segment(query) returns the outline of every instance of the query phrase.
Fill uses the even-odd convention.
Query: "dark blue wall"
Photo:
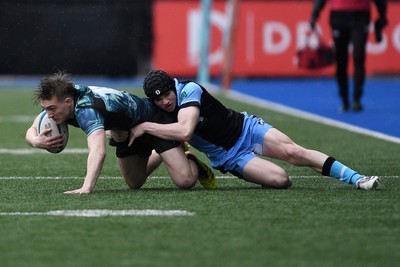
[[[0,1],[0,75],[9,74],[46,74],[61,70],[65,70],[74,74],[91,75],[124,76],[131,76],[147,71],[151,56],[152,31],[151,22],[151,0],[125,1],[97,1],[93,0],[69,1],[45,1],[41,0],[31,1],[12,0],[14,1]]]

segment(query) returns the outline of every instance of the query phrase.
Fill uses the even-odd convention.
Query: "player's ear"
[[[73,101],[71,97],[67,97],[65,100],[65,103],[69,105],[72,105],[73,103]]]

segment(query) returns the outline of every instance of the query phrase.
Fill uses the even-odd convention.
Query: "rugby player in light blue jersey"
[[[129,186],[134,189],[140,188],[145,182],[149,174],[159,165],[161,160],[151,165],[148,161],[153,149],[159,154],[176,186],[185,189],[193,187],[201,170],[197,169],[197,162],[189,161],[183,150],[180,142],[164,140],[151,135],[144,135],[128,146],[129,130],[135,125],[144,121],[163,122],[175,122],[174,116],[156,107],[150,99],[136,96],[126,92],[109,88],[77,85],[72,83],[69,74],[59,72],[41,80],[40,84],[34,94],[35,103],[40,105],[56,123],[66,122],[71,125],[81,128],[86,133],[89,152],[88,153],[86,174],[82,188],[64,192],[70,194],[88,193],[92,191],[101,172],[106,154],[105,140],[106,136],[106,130],[110,130],[110,144],[116,146],[116,154],[122,175]],[[56,147],[62,140],[62,135],[47,137],[48,130],[43,131],[38,135],[37,130],[38,116],[26,133],[26,141],[33,147],[45,149]]]
[[[367,190],[376,188],[379,184],[379,176],[364,176],[351,169],[333,158],[319,151],[307,149],[293,142],[289,137],[260,118],[254,115],[249,115],[245,112],[239,113],[226,107],[209,93],[199,84],[189,81],[182,82],[172,78],[165,72],[161,70],[153,70],[145,77],[143,88],[147,96],[152,99],[157,106],[168,112],[176,114],[177,122],[165,124],[150,122],[144,122],[131,129],[130,143],[144,134],[151,134],[167,140],[187,141],[195,148],[204,153],[211,161],[212,167],[224,173],[229,172],[240,178],[270,188],[287,188],[291,186],[291,181],[286,171],[276,164],[266,159],[255,156],[260,155],[285,161],[296,166],[307,166],[326,176],[330,176],[359,188]]]

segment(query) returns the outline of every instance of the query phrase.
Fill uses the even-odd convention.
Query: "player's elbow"
[[[181,138],[180,138],[181,140],[179,141],[185,142],[189,142],[191,138],[193,133],[191,132],[193,131],[185,131],[181,133]]]
[[[34,147],[33,140],[33,134],[31,132],[33,128],[32,127],[30,128],[26,131],[25,138],[26,143],[30,145],[32,147]]]
[[[26,134],[25,138],[25,142],[29,145],[33,147],[33,144],[30,140],[29,136]]]

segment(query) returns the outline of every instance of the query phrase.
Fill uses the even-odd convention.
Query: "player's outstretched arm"
[[[186,142],[190,140],[192,136],[199,118],[200,111],[198,107],[193,106],[180,109],[178,113],[178,120],[176,123],[160,124],[161,123],[146,122],[142,123],[136,126],[131,129],[130,140],[129,146],[133,143],[134,139],[146,133],[167,140],[173,140],[182,142]]]
[[[87,139],[89,151],[87,161],[87,167],[86,176],[83,184],[81,188],[69,191],[63,192],[66,194],[75,194],[90,193],[95,186],[102,169],[103,164],[106,156],[105,133],[104,129],[99,129],[90,134]]]

